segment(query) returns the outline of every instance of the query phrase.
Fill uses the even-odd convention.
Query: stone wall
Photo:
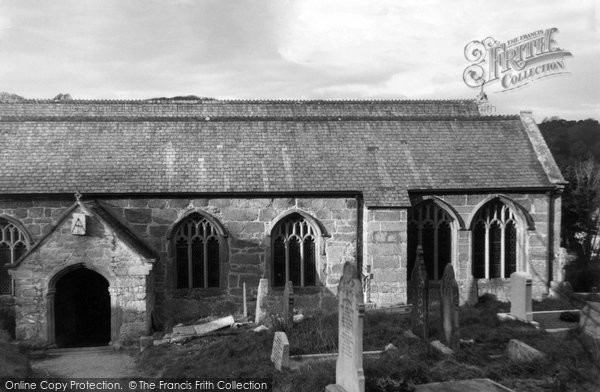
[[[160,258],[155,268],[154,275],[158,306],[164,305],[158,314],[159,322],[169,323],[174,316],[172,309],[176,309],[179,319],[191,319],[214,314],[222,309],[239,311],[242,294],[242,286],[245,281],[250,297],[255,296],[260,277],[271,278],[271,240],[270,233],[274,226],[284,215],[297,211],[308,214],[316,219],[324,228],[326,237],[319,238],[317,243],[319,250],[317,258],[318,287],[296,289],[298,306],[308,309],[322,307],[321,301],[333,296],[333,287],[338,283],[344,261],[356,262],[357,202],[355,198],[264,198],[228,199],[224,198],[204,199],[116,199],[104,200],[103,204],[115,216],[131,227],[135,234],[158,252]],[[200,211],[217,219],[227,232],[227,247],[229,256],[221,267],[222,286],[217,289],[190,289],[176,290],[173,269],[174,258],[168,234],[181,219],[192,211]]]
[[[370,300],[379,306],[384,305],[403,303],[407,303],[406,274],[406,268],[407,256],[406,252],[407,230],[407,209],[368,209],[365,214],[366,220],[365,228],[366,232],[365,249],[365,265],[370,267],[373,275],[370,287]]]

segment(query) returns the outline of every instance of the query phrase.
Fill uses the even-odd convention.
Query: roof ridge
[[[516,120],[520,119],[520,115],[505,114],[507,115],[483,115],[474,114],[470,115],[425,115],[417,116],[413,115],[379,116],[345,116],[341,115],[323,116],[205,116],[149,116],[145,117],[127,116],[5,116],[0,116],[0,122],[25,122],[29,121],[42,122],[137,122],[190,122],[194,121],[199,122],[240,122],[244,121],[249,122],[291,122],[295,121],[302,122],[337,122],[368,121],[473,121],[500,120]]]

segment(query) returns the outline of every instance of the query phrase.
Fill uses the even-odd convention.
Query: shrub
[[[563,321],[570,322],[579,322],[580,320],[580,314],[579,312],[569,311],[564,311],[566,312],[561,312],[559,319]]]
[[[27,377],[31,375],[31,368],[28,359],[22,354],[21,354],[16,346],[10,343],[11,339],[9,335],[6,331],[0,329],[0,354],[0,377]]]
[[[8,307],[3,307],[0,303],[0,330],[7,332],[12,339],[16,338],[15,337],[15,327],[16,327],[14,311]]]
[[[566,280],[570,282],[575,292],[591,292],[593,287],[600,287],[600,263],[583,263],[576,260],[565,267],[566,271]]]

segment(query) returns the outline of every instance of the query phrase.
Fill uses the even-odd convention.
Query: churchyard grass
[[[499,322],[495,313],[508,311],[510,305],[485,297],[477,306],[463,306],[459,309],[461,340],[473,340],[473,344],[462,344],[460,350],[452,357],[445,357],[425,342],[404,337],[402,332],[410,327],[409,316],[386,311],[367,311],[364,324],[364,351],[381,350],[390,342],[399,349],[385,352],[380,358],[364,357],[364,367],[366,391],[409,391],[412,384],[475,378],[490,378],[518,391],[597,391],[600,386],[599,379],[600,367],[580,342],[576,330],[563,337],[552,335],[519,322]],[[335,360],[314,362],[295,371],[287,370],[280,372],[275,370],[270,360],[273,331],[255,333],[250,330],[237,335],[199,338],[182,345],[170,345],[150,348],[140,355],[140,364],[148,376],[179,377],[272,377],[277,391],[318,391],[335,381]],[[291,355],[335,352],[337,344],[337,315],[317,314],[294,326],[288,333]],[[546,359],[528,364],[510,362],[506,356],[506,349],[509,339],[518,339],[546,353]],[[430,305],[430,339],[441,339],[443,333],[440,325],[440,312],[436,303]],[[534,303],[534,309],[564,308],[560,302],[547,300],[543,303]]]

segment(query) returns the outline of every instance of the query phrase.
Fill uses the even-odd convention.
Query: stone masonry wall
[[[249,296],[255,296],[260,277],[271,277],[271,244],[270,231],[280,218],[295,211],[301,211],[310,215],[321,223],[330,237],[318,239],[317,269],[320,287],[296,289],[297,306],[303,308],[320,308],[325,300],[330,302],[333,297],[333,286],[337,285],[345,261],[356,262],[357,203],[355,198],[257,198],[237,199],[217,198],[187,199],[116,199],[104,200],[103,204],[116,217],[120,219],[159,254],[160,258],[154,270],[155,288],[159,310],[157,321],[168,323],[172,318],[187,319],[196,318],[221,311],[230,312],[238,310],[242,294],[242,284],[246,283]],[[217,289],[175,290],[174,262],[170,241],[166,235],[189,211],[201,211],[217,219],[224,227],[228,235],[227,246],[229,255],[221,269],[222,288]]]
[[[407,280],[406,269],[407,256],[406,252],[407,230],[407,209],[368,209],[365,215],[366,219],[365,266],[371,266],[372,279],[370,287],[370,300],[379,306],[391,304],[406,303],[407,299],[406,284]]]

